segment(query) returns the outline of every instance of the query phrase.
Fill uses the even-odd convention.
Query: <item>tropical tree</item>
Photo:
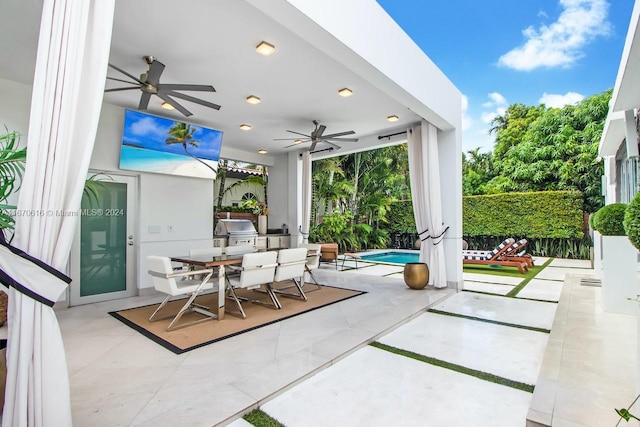
[[[214,168],[188,151],[187,147],[188,145],[198,147],[200,140],[194,138],[194,135],[199,129],[183,122],[174,122],[174,123],[167,133],[169,135],[165,140],[166,145],[181,144],[186,154],[190,156],[211,170],[216,174],[218,172]]]
[[[562,108],[548,108],[541,106],[529,109],[525,119],[510,121],[506,128],[498,131],[493,157],[496,176],[485,185],[486,193],[515,191],[578,190],[582,192],[584,199],[584,209],[588,212],[595,212],[602,204],[601,189],[602,163],[598,158],[598,147],[608,110],[608,103],[611,96],[611,89],[585,99],[576,105],[569,105]],[[508,141],[517,134],[517,142],[512,144]]]

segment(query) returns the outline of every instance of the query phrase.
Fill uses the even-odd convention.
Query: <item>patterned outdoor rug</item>
[[[307,288],[314,289],[315,285],[305,285],[305,292],[309,301],[302,301],[298,299],[279,297],[283,308],[279,310],[274,309],[250,302],[243,302],[243,308],[248,318],[242,319],[228,313],[235,309],[235,303],[228,299],[226,304],[227,310],[225,317],[222,321],[211,320],[169,332],[165,331],[172,318],[151,322],[147,320],[159,304],[150,305],[108,313],[155,342],[175,353],[179,354],[255,329],[366,293],[364,292],[326,286],[322,286],[320,290],[309,292]],[[214,313],[217,306],[217,293],[198,296],[195,301],[199,304],[210,307]],[[262,293],[242,289],[237,291],[238,295],[253,300],[267,301],[268,297]],[[186,300],[182,299],[169,302],[163,309],[161,313],[177,313]],[[184,314],[178,323],[196,320],[205,316],[195,312]]]

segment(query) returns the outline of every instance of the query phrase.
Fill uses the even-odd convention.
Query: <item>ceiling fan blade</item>
[[[353,131],[346,131],[344,132],[336,133],[328,135],[324,135],[323,138],[331,138],[349,135],[355,134],[355,132]]]
[[[216,104],[197,98],[188,95],[173,91],[165,91],[163,86],[161,85],[159,92],[165,94],[188,101],[208,107],[217,110],[218,110],[222,107],[220,105]]]
[[[325,141],[347,142],[356,142],[359,140],[356,138],[329,138],[323,137],[322,140]]]
[[[146,110],[148,107],[149,101],[151,97],[151,93],[143,92],[139,103],[138,110]]]
[[[216,92],[213,86],[209,85],[182,84],[162,84],[157,86],[159,91],[161,86],[165,91],[174,90],[197,91]]]
[[[310,152],[314,151],[318,141],[316,140],[315,139],[309,149]]]
[[[122,91],[138,89],[140,88],[137,86],[133,87],[127,87],[117,88],[105,89],[104,93],[105,92],[111,92]]]
[[[173,106],[176,110],[180,111],[183,115],[188,117],[192,115],[192,113],[165,93],[164,92],[160,92],[156,95],[166,102]]]
[[[307,138],[311,138],[311,136],[309,135],[304,134],[297,132],[289,130],[285,130],[288,132],[299,135],[303,136]]]
[[[326,127],[325,125],[320,125],[314,132],[313,134],[315,138],[321,138],[324,131],[325,131]]]
[[[311,140],[308,138],[302,138],[304,139],[298,138],[276,138],[272,140],[275,141],[294,141],[299,140],[303,142],[307,142]]]
[[[337,148],[335,149],[340,149],[341,147],[333,143],[326,140],[322,140],[333,147]]]
[[[149,68],[147,75],[146,83],[152,84],[154,86],[158,86],[160,77],[163,72],[165,65],[157,60],[153,60]]]
[[[295,143],[287,146],[283,148],[288,148],[298,146],[300,146],[305,143],[310,142],[310,140],[305,140],[307,141],[303,141],[299,143]]]
[[[107,80],[119,81],[120,82],[128,84],[135,85],[139,87],[139,83],[129,81],[121,79],[111,77],[107,76]]]
[[[140,84],[145,84],[140,79],[127,72],[120,68],[110,63],[107,65],[112,68],[129,77]]]

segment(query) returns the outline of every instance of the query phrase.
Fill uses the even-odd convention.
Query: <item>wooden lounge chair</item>
[[[491,251],[463,251],[463,264],[498,265],[496,266],[514,267],[518,268],[519,272],[523,275],[528,269],[527,262],[512,260],[504,260],[504,252],[512,245],[516,242],[514,238],[508,238]]]
[[[528,267],[533,267],[534,263],[531,255],[526,253],[524,249],[528,243],[527,239],[522,239],[510,245],[501,257],[501,259],[508,261],[518,261],[526,263]]]

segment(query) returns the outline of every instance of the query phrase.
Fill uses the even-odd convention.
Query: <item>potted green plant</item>
[[[0,239],[4,241],[6,237],[5,230],[13,230],[15,222],[11,212],[16,206],[8,204],[8,200],[11,195],[18,191],[24,170],[26,161],[26,148],[19,148],[19,142],[20,136],[18,132],[10,131],[5,127],[6,132],[0,135]]]
[[[604,311],[623,314],[635,315],[637,311],[636,305],[628,298],[637,294],[636,286],[637,251],[632,245],[626,235],[623,223],[627,207],[625,203],[616,203],[603,206],[597,213],[593,221],[593,226],[602,236],[602,306]]]
[[[626,234],[630,242],[636,249],[640,250],[640,193],[637,193],[627,207],[623,221],[623,226]]]
[[[15,222],[11,211],[15,210],[16,206],[8,204],[8,200],[11,195],[18,191],[24,170],[26,161],[26,148],[19,148],[19,142],[20,136],[18,132],[10,131],[5,127],[6,132],[0,135],[0,241],[5,243],[13,237],[9,238],[5,235],[5,230],[13,230]],[[0,326],[5,325],[7,318],[7,309],[8,299],[6,293],[0,291]]]

